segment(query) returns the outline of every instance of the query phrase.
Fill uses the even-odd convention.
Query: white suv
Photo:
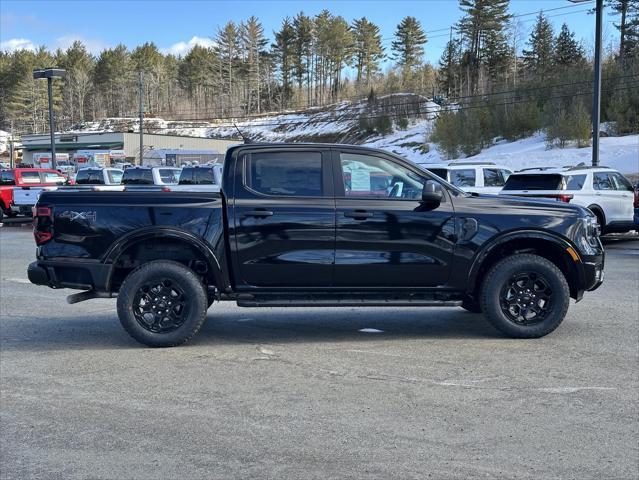
[[[591,167],[579,165],[574,167],[566,167],[556,168],[548,167],[525,169],[517,172],[510,176],[499,195],[504,195],[549,198],[558,201],[568,202],[589,208],[597,217],[603,233],[626,232],[637,228],[634,222],[634,194],[632,185],[622,174],[615,170],[607,167]]]
[[[496,165],[490,162],[451,162],[447,164],[420,164],[421,167],[426,169],[434,174],[465,191],[478,193],[491,194],[497,194],[501,190],[512,171],[507,167]]]

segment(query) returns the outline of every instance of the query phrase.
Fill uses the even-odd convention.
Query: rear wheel
[[[509,337],[518,338],[536,338],[549,334],[561,324],[567,312],[570,297],[569,288],[563,273],[549,260],[533,254],[517,254],[501,260],[490,269],[483,282],[481,297],[482,309],[486,317],[496,328]]]
[[[198,332],[205,320],[208,301],[204,287],[195,273],[180,263],[162,260],[158,260],[144,264],[129,274],[122,284],[117,299],[117,308],[120,321],[127,332],[139,342],[152,347],[163,347],[176,346],[187,342]]]

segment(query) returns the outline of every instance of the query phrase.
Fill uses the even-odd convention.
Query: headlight
[[[577,246],[582,253],[586,255],[594,255],[598,253],[600,245],[599,241],[600,227],[595,216],[580,217],[580,227],[576,238]]]

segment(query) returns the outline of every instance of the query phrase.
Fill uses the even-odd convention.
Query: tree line
[[[546,16],[541,12],[521,56],[523,26],[509,11],[509,0],[458,0],[463,18],[450,30],[450,37],[439,63],[434,66],[423,61],[428,39],[426,28],[415,17],[407,16],[396,27],[390,45],[383,40],[379,26],[364,17],[351,21],[325,10],[314,16],[301,13],[285,18],[269,40],[259,19],[253,16],[239,23],[229,22],[214,32],[214,47],[195,46],[183,57],[162,53],[154,43],[149,42],[130,50],[121,44],[92,56],[81,42],[76,42],[67,49],[51,52],[44,48],[33,51],[0,52],[0,128],[8,129],[12,120],[17,131],[43,132],[47,129],[46,82],[32,80],[32,70],[54,65],[67,70],[66,79],[55,82],[54,99],[57,123],[61,128],[99,118],[137,115],[139,76],[143,76],[142,91],[147,115],[176,119],[240,118],[275,111],[322,106],[343,100],[401,91],[419,92],[462,107],[478,101],[488,105],[499,98],[503,102],[527,97],[541,112],[546,110],[544,96],[554,96],[541,90],[534,94],[523,94],[527,89],[547,85],[558,79],[585,80],[591,67],[582,47],[566,25],[556,36]],[[639,0],[606,0],[609,12],[614,12],[621,41],[606,63],[609,75],[635,72],[639,48]],[[448,123],[457,122],[472,111],[460,109],[458,118],[451,113]],[[628,102],[611,95],[609,102],[628,107]],[[508,118],[524,114],[512,108]],[[520,93],[496,95],[497,91],[512,91]]]

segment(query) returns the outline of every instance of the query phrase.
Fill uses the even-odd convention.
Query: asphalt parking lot
[[[68,306],[64,300],[69,291],[56,291],[28,284],[25,270],[35,251],[30,228],[0,227],[0,416],[1,479],[46,478],[163,479],[256,478],[514,478],[637,479],[639,473],[639,239],[619,238],[607,241],[606,280],[602,287],[571,306],[566,321],[550,336],[536,340],[505,340],[480,317],[460,309],[389,309],[367,308],[306,309],[241,309],[230,304],[216,304],[209,312],[207,324],[191,344],[173,349],[147,349],[134,342],[118,324],[114,300],[96,300]]]

